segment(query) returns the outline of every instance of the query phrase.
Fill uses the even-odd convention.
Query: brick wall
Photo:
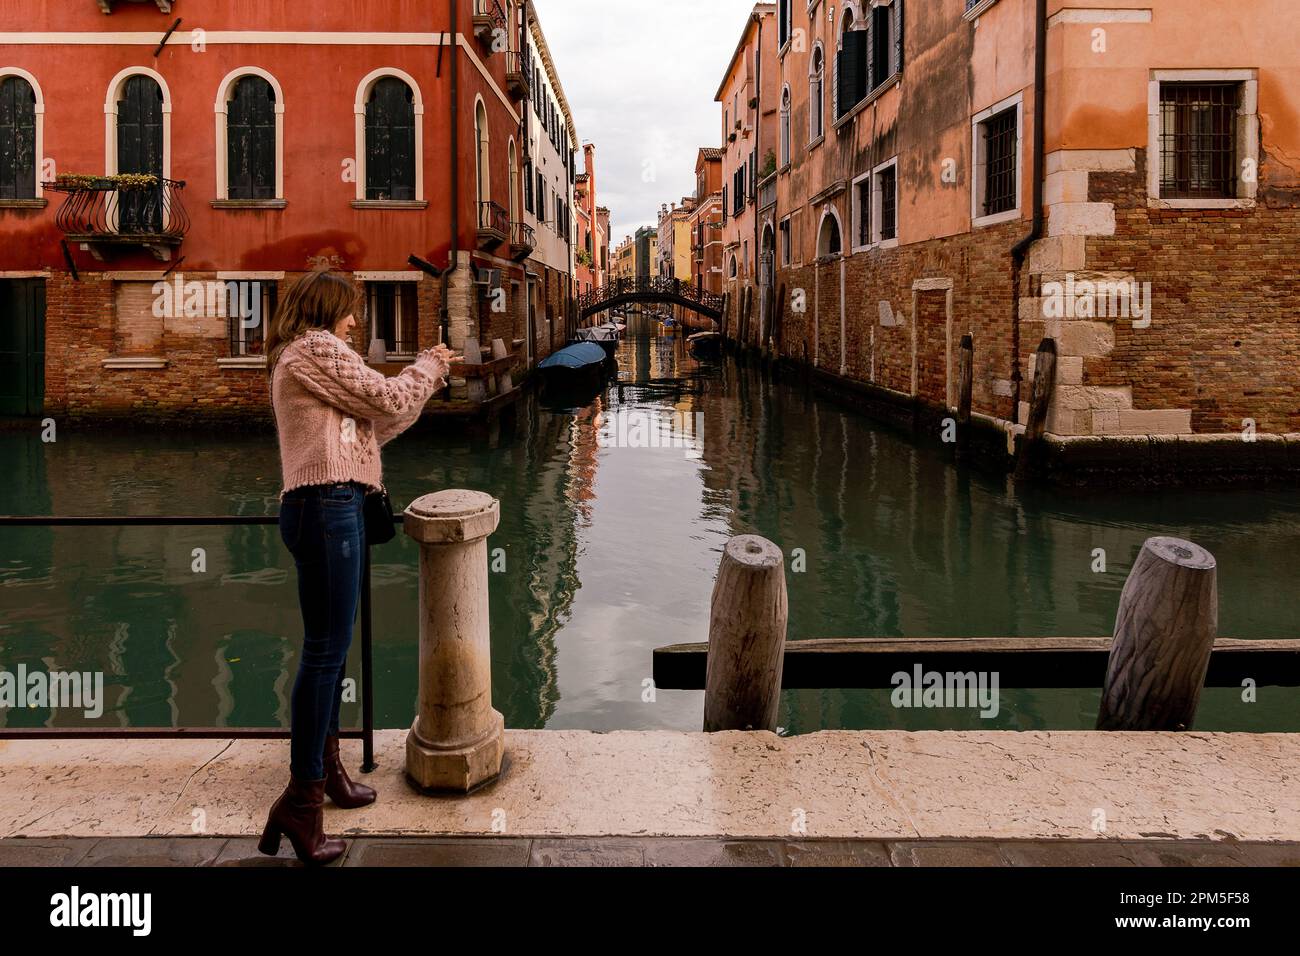
[[[52,413],[91,417],[118,417],[136,420],[207,420],[269,418],[269,391],[265,368],[224,366],[220,360],[231,358],[228,319],[220,315],[156,317],[150,314],[118,315],[115,303],[117,283],[102,273],[81,273],[79,282],[64,272],[55,272],[47,282],[46,341],[46,410]],[[417,340],[421,349],[433,346],[438,335],[440,298],[439,281],[428,276],[416,283],[419,314]],[[105,367],[106,360],[157,358],[166,363],[159,368]],[[371,337],[364,304],[356,316],[358,323],[352,339],[360,351]],[[215,273],[185,272],[184,281],[217,281]],[[280,298],[299,272],[278,282]],[[365,284],[352,279],[360,293]]]

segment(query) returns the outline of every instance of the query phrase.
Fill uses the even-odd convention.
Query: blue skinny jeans
[[[339,714],[345,666],[356,620],[366,543],[362,509],[367,489],[356,483],[304,487],[284,494],[278,522],[282,540],[294,558],[297,569],[299,598],[304,626],[303,648],[291,700],[291,774],[301,781],[315,781],[324,778],[323,753],[327,735],[339,733]]]

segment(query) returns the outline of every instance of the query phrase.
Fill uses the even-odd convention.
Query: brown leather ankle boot
[[[340,738],[336,735],[327,735],[323,758],[326,774],[325,783],[325,792],[338,808],[353,809],[363,807],[375,802],[377,795],[374,789],[351,780],[346,771],[340,756]]]
[[[336,860],[344,852],[346,845],[342,839],[330,838],[323,834],[323,811],[325,778],[314,781],[301,781],[291,776],[290,784],[272,807],[258,848],[263,854],[276,855],[279,850],[282,836],[287,835],[299,860],[309,865],[324,865]]]

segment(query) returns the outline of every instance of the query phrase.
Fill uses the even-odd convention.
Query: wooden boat
[[[721,333],[716,331],[704,331],[692,335],[687,338],[687,343],[693,355],[698,358],[717,358],[721,352],[722,338]]]
[[[607,323],[603,325],[594,325],[589,328],[577,330],[577,342],[592,342],[603,348],[609,362],[614,362],[614,357],[619,348],[619,342],[629,326],[616,323]]]
[[[606,377],[609,359],[604,348],[599,344],[592,342],[580,342],[561,349],[539,363],[538,368],[544,391],[548,396],[577,398],[586,395],[593,396],[603,385]]]

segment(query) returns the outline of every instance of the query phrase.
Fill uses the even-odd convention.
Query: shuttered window
[[[233,86],[227,110],[227,152],[228,198],[251,200],[276,199],[276,106],[274,89],[267,80],[259,76],[246,76],[239,79]]]
[[[865,97],[867,90],[867,55],[869,34],[862,30],[848,30],[843,34],[842,45],[838,58],[837,107],[837,116],[843,116]]]
[[[29,83],[21,77],[9,76],[0,81],[0,199],[35,199],[36,170],[35,141],[36,120],[34,91]]]
[[[366,199],[371,200],[415,200],[415,116],[413,92],[407,84],[395,77],[382,77],[373,87],[366,108]]]

